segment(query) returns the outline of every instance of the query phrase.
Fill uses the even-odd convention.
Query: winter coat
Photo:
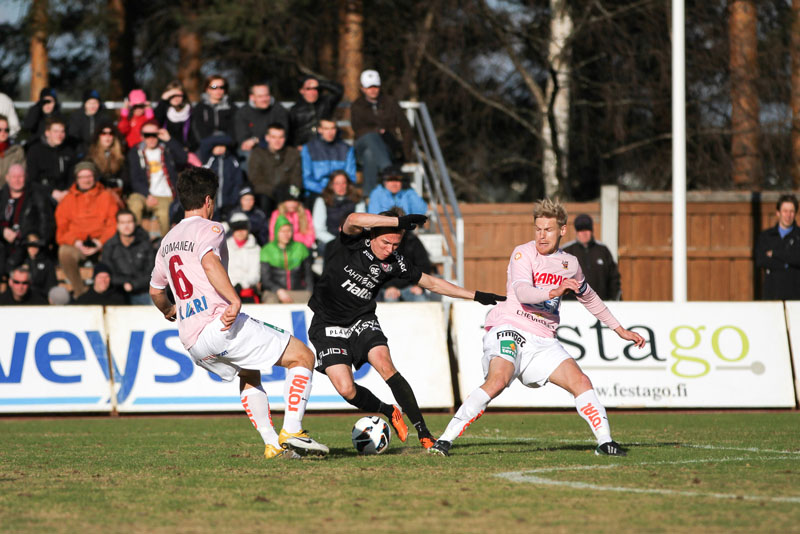
[[[239,108],[233,103],[229,101],[228,95],[224,95],[220,102],[212,105],[209,101],[208,95],[204,93],[201,101],[195,104],[192,113],[191,127],[194,137],[202,142],[206,138],[218,131],[224,132],[233,138],[235,134],[234,123],[234,118]]]
[[[299,211],[290,213],[287,212],[284,216],[294,229],[293,240],[301,243],[310,249],[313,248],[316,238],[316,236],[313,224],[313,219],[310,210],[304,209],[307,222],[307,229],[305,233],[300,233],[299,218]],[[270,233],[269,238],[271,242],[275,237],[274,231],[276,222],[280,215],[277,209],[272,212],[269,222]]]
[[[368,133],[380,133],[381,128],[393,136],[399,141],[402,140],[403,152],[406,161],[412,161],[413,137],[413,131],[403,111],[395,99],[381,92],[375,105],[367,101],[363,94],[351,105],[351,123],[356,140]]]
[[[775,226],[761,232],[757,240],[756,249],[756,266],[764,269],[763,300],[800,300],[800,229],[797,225],[793,225],[792,230],[781,239],[777,224]],[[767,251],[772,251],[771,257],[766,256]]]
[[[72,171],[75,161],[74,150],[65,142],[56,147],[52,147],[46,141],[42,141],[30,146],[27,153],[26,178],[28,182],[38,184],[46,188],[49,195],[53,190],[66,190],[73,180]]]
[[[261,267],[260,263],[261,249],[257,243],[255,237],[251,234],[249,234],[243,246],[239,247],[232,236],[228,237],[227,241],[228,257],[228,274],[233,286],[239,285],[242,288],[255,288],[261,279]]]
[[[248,217],[250,224],[250,228],[251,234],[255,236],[257,243],[262,246],[268,243],[270,239],[270,233],[269,220],[266,214],[260,209],[255,207],[248,212],[244,212],[239,206],[230,212],[228,219],[229,220],[237,213],[243,213]]]
[[[29,256],[25,259],[24,264],[30,269],[31,290],[38,292],[41,296],[46,296],[51,288],[57,285],[56,270],[55,264],[44,249],[40,248],[38,253],[33,259]]]
[[[311,255],[309,249],[303,244],[293,240],[289,242],[285,249],[280,248],[276,238],[262,248],[260,257],[261,265],[261,276],[262,290],[274,292],[279,289],[294,290],[311,290],[313,286],[313,274],[311,270]],[[292,224],[283,216],[278,216],[272,229],[276,236],[280,227]]]
[[[21,306],[42,305],[47,305],[48,303],[47,299],[42,295],[37,292],[30,289],[23,300],[20,303],[14,300],[11,289],[10,288],[0,294],[0,306],[8,306],[17,305]]]
[[[129,174],[131,190],[146,197],[149,195],[150,182],[149,177],[149,171],[145,155],[145,145],[143,141],[129,151],[128,156]],[[172,138],[167,142],[159,142],[158,146],[163,152],[163,160],[168,182],[173,194],[173,198],[177,198],[175,187],[179,171],[187,164],[187,153],[176,139]]]
[[[254,108],[248,102],[236,112],[234,123],[235,133],[235,138],[238,145],[247,139],[254,138],[263,139],[267,131],[267,127],[273,123],[278,123],[283,125],[288,135],[290,131],[289,128],[289,115],[285,108],[273,98],[269,107],[265,109]]]
[[[67,133],[72,142],[76,148],[77,157],[80,158],[86,155],[88,148],[94,140],[98,130],[104,125],[110,127],[113,123],[113,119],[111,115],[101,102],[99,109],[95,114],[90,116],[86,115],[83,108],[78,109],[70,115]]]
[[[196,150],[199,144],[199,139],[197,139],[191,126],[192,119],[191,112],[191,107],[189,107],[188,119],[182,121],[174,122],[169,118],[168,111],[170,107],[169,101],[165,100],[160,100],[154,110],[154,118],[160,125],[168,131],[172,139],[177,140],[182,146],[190,151]],[[186,106],[191,106],[187,102]]]
[[[30,144],[37,144],[43,135],[45,130],[45,123],[49,117],[61,117],[61,107],[57,97],[53,94],[44,95],[46,88],[40,93],[40,99],[34,105],[30,107],[26,113],[23,124],[23,129],[30,133]],[[55,101],[55,105],[51,114],[45,114],[43,111],[44,100],[45,96],[52,97]]]
[[[72,245],[79,240],[84,240],[87,236],[99,241],[102,245],[112,237],[116,231],[116,214],[118,210],[118,205],[115,197],[101,183],[97,183],[89,191],[80,191],[75,183],[71,186],[68,193],[57,207],[55,212],[56,228],[56,242],[60,245]]]
[[[578,240],[567,244],[563,247],[564,251],[575,256],[578,260],[586,280],[591,288],[595,291],[602,300],[621,300],[621,292],[620,274],[613,256],[607,247],[592,238],[585,247]],[[576,297],[573,292],[568,292],[563,296],[568,300],[572,300]]]
[[[390,192],[381,184],[374,189],[370,195],[368,205],[368,213],[377,214],[390,209],[395,206],[399,206],[407,214],[425,214],[428,208],[427,204],[412,188],[404,188],[394,195]]]
[[[134,116],[128,109],[124,108],[120,110],[120,119],[118,123],[118,130],[125,138],[128,147],[131,148],[142,142],[141,129],[146,122],[154,118],[154,111],[149,105],[144,108],[144,114],[140,116]]]
[[[232,138],[226,134],[217,134],[203,140],[198,151],[198,155],[204,167],[210,169],[216,173],[220,182],[217,200],[217,206],[222,210],[230,210],[238,204],[239,193],[245,182],[244,174],[235,155],[235,144]],[[225,145],[227,149],[224,156],[214,156],[211,149],[220,145]]]
[[[101,294],[96,292],[94,288],[92,287],[80,296],[78,298],[74,303],[76,305],[102,305],[106,306],[125,305],[126,303],[124,295],[113,287],[109,287],[106,291]]]
[[[356,183],[356,162],[354,149],[339,139],[329,143],[317,136],[302,148],[303,187],[308,191],[320,194],[327,184],[332,171],[339,170],[344,170],[352,183]]]
[[[343,94],[343,85],[331,81],[323,80],[318,80],[319,86],[319,96],[316,102],[310,103],[300,96],[289,111],[290,125],[292,135],[291,140],[288,144],[295,147],[306,144],[315,136],[316,128],[321,118],[331,118]]]
[[[23,201],[18,221],[19,227],[19,234],[18,238],[19,244],[30,233],[36,233],[42,241],[49,242],[53,239],[55,227],[52,205],[48,194],[40,187],[34,184],[26,184]],[[0,189],[0,208],[6,207],[10,196],[10,190],[7,184]]]
[[[112,286],[122,291],[125,283],[130,283],[133,288],[132,294],[148,292],[150,278],[155,259],[155,250],[150,241],[148,232],[137,225],[133,237],[133,242],[128,246],[123,245],[119,233],[115,233],[103,246],[102,255],[102,262],[108,266],[111,272],[111,280]]]
[[[249,180],[253,187],[254,192],[274,199],[274,194],[282,185],[294,185],[302,190],[303,184],[301,158],[296,149],[286,146],[278,152],[271,152],[267,147],[255,146],[252,151],[249,163]]]

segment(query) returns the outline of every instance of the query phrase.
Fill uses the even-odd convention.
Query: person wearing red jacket
[[[144,124],[154,118],[154,111],[147,99],[145,92],[140,89],[134,89],[129,94],[124,106],[120,111],[120,120],[118,124],[118,128],[120,132],[125,138],[129,148],[133,147],[142,141],[141,129]]]
[[[59,262],[73,290],[73,296],[77,298],[88,290],[80,274],[79,264],[84,261],[95,256],[101,251],[103,244],[116,233],[116,214],[119,207],[113,194],[97,181],[97,168],[92,162],[80,162],[75,167],[75,181],[55,211],[56,227],[56,242],[59,246]]]

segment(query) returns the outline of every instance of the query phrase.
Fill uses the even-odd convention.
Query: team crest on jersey
[[[220,233],[222,232],[222,228],[218,226],[213,226],[212,225],[211,230],[216,233]]]
[[[521,252],[517,252],[514,257],[515,260],[519,260],[522,256]]]
[[[385,263],[381,263],[380,266],[382,270],[386,272],[390,272],[392,268],[390,264]]]
[[[569,264],[568,260],[564,260],[561,262],[563,267],[565,270],[568,269]]]
[[[509,356],[515,359],[517,354],[517,343],[513,340],[501,340],[500,347],[500,351],[501,355]]]
[[[378,265],[372,264],[369,268],[370,273],[373,277],[377,277],[378,276],[380,272],[380,267],[379,269]]]

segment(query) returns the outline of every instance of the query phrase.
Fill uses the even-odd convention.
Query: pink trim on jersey
[[[534,240],[514,248],[507,271],[506,301],[498,303],[487,315],[485,323],[486,330],[502,324],[509,324],[541,337],[553,337],[560,322],[560,308],[561,298],[549,299],[549,291],[559,287],[564,279],[573,278],[580,284],[581,292],[577,297],[590,313],[613,330],[621,325],[586,281],[576,257],[561,250],[545,256],[538,253]]]
[[[201,264],[202,257],[210,251],[218,256],[227,271],[228,255],[224,229],[220,223],[194,216],[183,220],[168,232],[161,242],[156,258],[150,284],[153,288],[162,289],[169,285],[176,300],[179,336],[182,343],[187,350],[193,346],[203,329],[225,310],[229,303],[211,285]]]

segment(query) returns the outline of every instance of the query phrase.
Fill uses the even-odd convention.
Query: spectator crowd
[[[0,287],[0,304],[149,304],[149,277],[160,238],[184,217],[174,189],[179,172],[191,165],[211,168],[220,179],[214,219],[227,224],[231,279],[245,302],[307,302],[312,288],[314,258],[324,258],[345,218],[352,212],[380,213],[398,205],[407,213],[426,213],[428,205],[409,185],[401,164],[411,161],[413,133],[397,101],[383,92],[379,72],[368,69],[361,74],[361,96],[351,105],[351,122],[355,135],[352,144],[343,139],[334,116],[344,91],[340,84],[308,75],[299,80],[297,98],[289,111],[276,101],[270,82],[256,82],[248,88],[248,100],[240,108],[229,96],[229,84],[223,75],[208,75],[200,101],[190,102],[180,82],[170,82],[154,103],[142,89],[130,91],[119,113],[107,109],[98,90],[86,89],[79,109],[66,116],[54,88],[45,88],[20,121],[8,97],[0,92]],[[420,288],[390,288],[387,300],[418,300],[425,297]],[[426,253],[412,235],[402,245],[415,257]]]

